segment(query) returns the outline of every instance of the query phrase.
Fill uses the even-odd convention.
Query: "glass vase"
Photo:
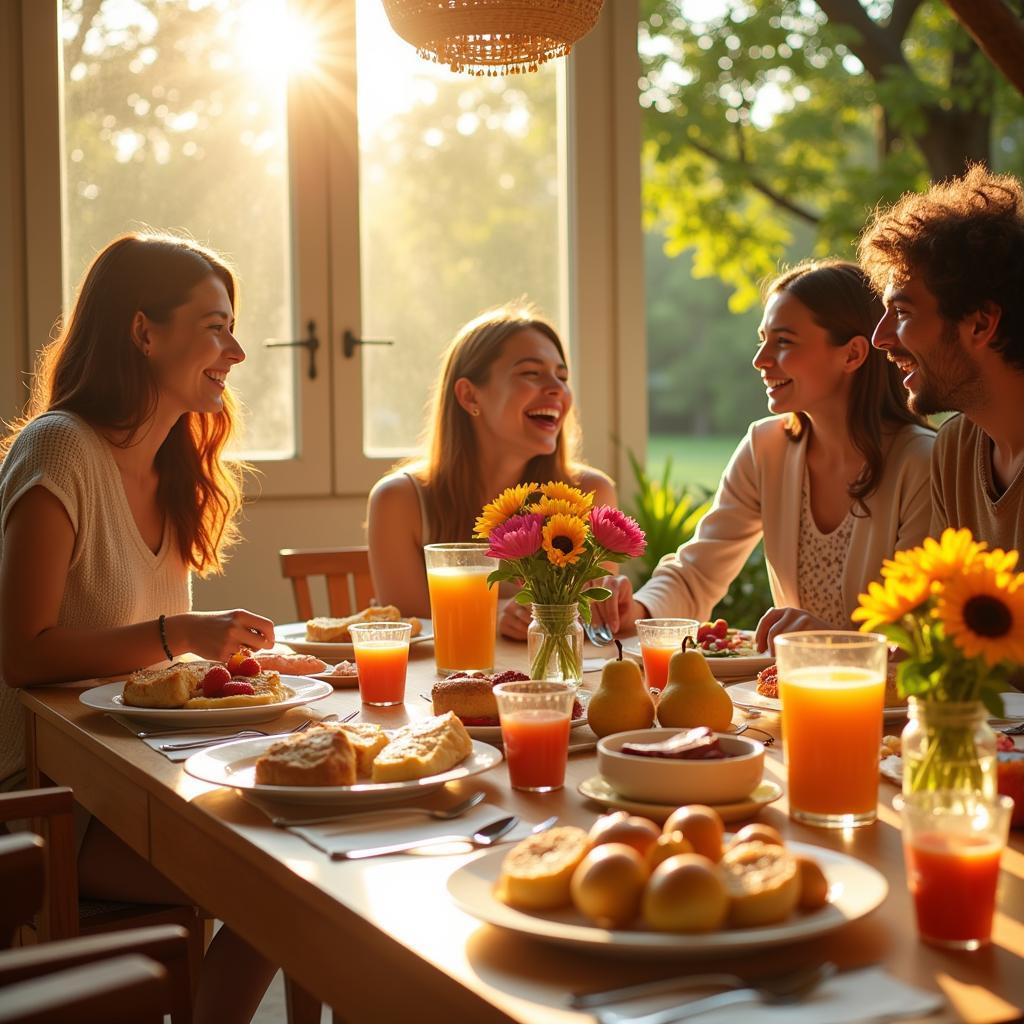
[[[951,797],[979,795],[991,800],[996,794],[996,737],[987,720],[987,710],[980,701],[960,702],[921,700],[911,697],[908,702],[909,721],[902,734],[903,791],[905,795],[926,791],[947,790]]]
[[[577,604],[542,605],[533,603],[531,623],[528,628],[527,643],[531,679],[570,683],[578,687],[582,680],[583,645],[583,629],[578,616]]]

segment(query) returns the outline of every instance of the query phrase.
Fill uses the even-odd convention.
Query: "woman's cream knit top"
[[[155,555],[145,543],[135,523],[110,446],[86,421],[69,412],[49,412],[38,417],[23,430],[0,468],[0,555],[2,559],[9,512],[31,487],[42,486],[60,500],[74,529],[75,540],[57,623],[61,627],[86,630],[118,627],[189,611],[191,603],[190,576],[167,523],[160,549]],[[24,768],[24,724],[16,691],[5,686],[0,687],[0,786]]]

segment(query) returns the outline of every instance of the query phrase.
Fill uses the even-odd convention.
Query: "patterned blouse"
[[[852,510],[848,512],[840,524],[830,533],[822,533],[816,524],[811,510],[809,480],[805,469],[802,494],[798,544],[798,587],[800,598],[800,607],[837,629],[852,629],[851,624],[844,610],[842,585],[854,522]]]

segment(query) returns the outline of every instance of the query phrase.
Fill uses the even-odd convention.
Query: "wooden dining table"
[[[731,972],[750,977],[770,976],[827,957],[845,970],[878,963],[892,976],[944,996],[944,1009],[927,1020],[987,1022],[1018,1019],[1024,1012],[1024,832],[1013,832],[1002,860],[999,900],[991,945],[973,953],[943,951],[919,941],[903,864],[898,817],[890,805],[897,788],[880,779],[877,821],[870,826],[840,831],[804,827],[788,817],[785,796],[755,815],[791,839],[851,855],[880,870],[889,883],[888,895],[877,909],[831,933],[798,943],[708,959],[630,958],[556,946],[485,924],[456,907],[446,888],[449,875],[479,853],[401,854],[357,862],[333,861],[295,834],[274,826],[265,814],[234,790],[197,781],[108,716],[81,705],[79,695],[98,680],[21,690],[27,721],[30,783],[71,785],[79,802],[202,907],[237,930],[306,989],[334,1009],[336,1021],[363,1022],[570,1024],[594,1019],[567,1006],[570,992],[596,990],[677,973]],[[596,754],[592,750],[571,754],[564,789],[544,795],[512,791],[505,764],[448,786],[452,800],[482,788],[490,802],[532,823],[557,813],[561,823],[589,827],[603,810],[577,792],[577,785],[596,774]],[[436,677],[431,643],[412,647],[404,705],[389,709],[361,706],[357,689],[341,689],[311,707],[314,713],[361,711],[359,720],[396,726],[431,713],[427,696]],[[501,669],[525,667],[525,645],[498,640],[496,662]],[[766,777],[786,785],[782,752],[778,741],[767,750]],[[262,728],[280,732],[308,712],[293,708]],[[778,738],[778,719],[767,713],[753,723]],[[599,675],[585,674],[584,687],[595,688]],[[587,647],[588,659],[609,653]],[[898,733],[903,723],[887,723],[886,731]]]

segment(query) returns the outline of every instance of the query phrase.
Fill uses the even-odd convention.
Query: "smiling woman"
[[[578,461],[579,432],[576,423],[564,348],[554,326],[528,306],[509,305],[484,313],[460,329],[444,355],[422,455],[407,462],[375,486],[369,498],[368,527],[371,567],[377,599],[398,605],[407,614],[430,615],[422,549],[424,544],[470,540],[478,512],[489,499],[510,487],[532,480],[563,481],[596,493],[596,503],[615,505],[615,490],[610,478]],[[503,633],[525,639],[528,610],[511,604],[502,617]]]

